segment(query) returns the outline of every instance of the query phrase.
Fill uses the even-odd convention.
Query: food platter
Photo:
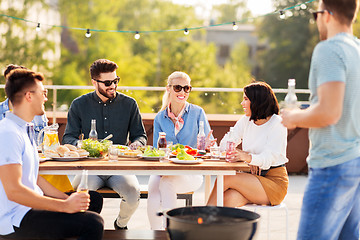
[[[137,155],[130,155],[120,154],[119,152],[118,157],[121,158],[139,158],[139,156]]]
[[[184,164],[194,164],[203,162],[203,159],[199,158],[198,158],[194,160],[181,160],[177,158],[173,158],[169,160],[175,163]]]
[[[158,160],[162,157],[158,156],[146,156],[138,155],[138,157],[140,157],[145,160],[156,161],[160,161]]]
[[[86,157],[87,159],[92,160],[100,160],[105,158],[102,156],[100,157]],[[79,160],[81,160],[80,158]]]
[[[92,159],[89,157],[52,157],[51,160],[60,161],[76,161],[88,159]]]

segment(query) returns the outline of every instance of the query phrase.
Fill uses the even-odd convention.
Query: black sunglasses
[[[114,80],[105,80],[101,81],[103,80],[93,79],[93,80],[97,82],[102,83],[107,87],[111,86],[114,82],[115,86],[119,81],[120,79],[121,78],[117,76]]]
[[[189,93],[192,89],[192,86],[187,85],[183,86],[179,85],[169,85],[172,86],[174,91],[177,92],[179,92],[183,89],[185,93]]]
[[[319,11],[315,11],[311,12],[313,16],[315,21],[317,21],[318,15],[318,14],[322,14],[326,12],[327,12],[332,15],[333,15],[331,11],[325,10],[321,10]]]

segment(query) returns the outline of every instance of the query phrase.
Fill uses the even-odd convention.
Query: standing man
[[[98,59],[90,66],[90,74],[95,91],[76,98],[72,103],[68,112],[67,123],[62,142],[76,145],[81,132],[87,139],[91,128],[91,120],[96,118],[96,129],[100,140],[108,135],[113,134],[112,140],[114,144],[129,145],[133,149],[146,144],[147,139],[139,109],[137,104],[134,99],[116,91],[118,82],[121,78],[116,75],[117,64],[107,59]],[[140,190],[138,181],[135,175],[114,175],[112,176],[89,176],[88,185],[90,190],[96,190],[105,186],[109,187],[116,191],[122,199],[119,215],[115,220],[114,225],[115,229],[127,229],[127,224],[133,214],[138,206],[140,198]],[[73,184],[75,188],[79,184],[80,176],[74,178]]]
[[[353,36],[352,25],[359,8],[359,0],[320,0],[318,11],[313,13],[318,27],[321,42],[315,47],[312,58],[309,79],[310,96],[311,106],[304,110],[282,111],[283,123],[288,128],[302,127],[310,128],[309,135],[311,146],[308,159],[309,171],[309,180],[305,191],[298,234],[298,239],[304,239],[329,240],[334,239],[359,240],[360,210],[360,86],[360,40]]]
[[[5,119],[0,121],[0,222],[0,235],[5,238],[18,239],[56,239],[74,237],[81,239],[102,239],[103,231],[103,220],[98,213],[88,211],[80,212],[89,209],[90,198],[88,193],[74,193],[69,196],[58,190],[38,175],[39,165],[38,153],[34,139],[34,133],[32,121],[36,115],[44,115],[44,104],[47,100],[47,92],[42,83],[43,75],[26,69],[18,69],[11,72],[5,86],[6,94],[13,105],[13,111],[7,113]]]

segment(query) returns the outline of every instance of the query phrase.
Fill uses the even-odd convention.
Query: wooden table
[[[106,159],[98,160],[65,161],[47,161],[40,163],[40,174],[59,175],[72,175],[81,174],[82,170],[84,169],[88,170],[88,175],[209,175],[216,175],[218,183],[217,186],[217,206],[223,206],[223,175],[235,175],[237,171],[249,171],[248,165],[242,162],[232,163],[228,163],[222,160],[206,160],[198,164],[178,164],[170,162],[166,163],[155,161],[143,160],[136,158],[131,159],[127,158],[121,158],[116,162],[111,162]],[[205,199],[207,200],[210,190],[210,176],[205,179]]]

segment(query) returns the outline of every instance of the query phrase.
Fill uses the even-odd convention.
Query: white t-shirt
[[[287,129],[282,125],[280,116],[275,114],[264,124],[260,125],[256,125],[253,120],[249,120],[250,118],[244,115],[234,126],[233,140],[237,147],[242,141],[242,149],[252,155],[252,160],[250,164],[257,166],[264,170],[268,169],[272,166],[278,166],[288,162],[286,157],[287,137]],[[226,135],[221,141],[220,148],[224,150],[229,135]]]
[[[22,184],[40,194],[43,195],[42,190],[37,186],[37,181],[39,166],[39,162],[37,150],[35,142],[31,143],[26,130],[26,126],[27,122],[18,117],[12,113],[7,113],[6,118],[0,121],[0,166],[11,164],[20,164],[22,168],[22,176],[21,180]],[[19,227],[20,223],[24,216],[31,208],[19,204],[8,199],[1,181],[0,182],[0,235],[6,235],[14,232],[13,226]]]

